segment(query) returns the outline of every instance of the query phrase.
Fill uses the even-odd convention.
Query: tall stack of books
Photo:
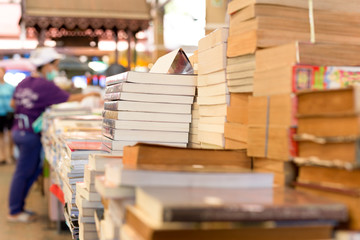
[[[105,97],[107,101],[104,106],[103,117],[103,134],[108,142],[104,144],[108,151],[121,156],[123,147],[127,145],[132,145],[138,142],[142,142],[162,144],[174,146],[187,146],[189,131],[189,125],[192,119],[191,112],[193,100],[195,93],[196,80],[195,75],[130,72],[127,72],[107,78],[106,82]]]
[[[199,41],[198,66],[198,101],[200,118],[199,123],[199,131],[198,138],[203,148],[225,148],[224,133],[224,127],[226,120],[227,107],[229,103],[229,91],[226,79],[226,52],[227,46],[228,28],[219,28]]]
[[[330,66],[343,65],[353,66],[358,64],[358,57],[350,52],[360,49],[358,45],[345,45],[321,43],[312,44],[308,43],[295,42],[276,47],[257,51],[256,56],[256,68],[254,82],[254,96],[249,99],[249,139],[248,152],[249,156],[255,157],[254,162],[259,158],[266,158],[278,165],[277,161],[289,162],[295,155],[297,146],[293,139],[297,127],[296,110],[296,96],[294,95],[297,91],[309,89],[322,89],[344,85],[339,83],[343,78],[345,83],[352,80],[342,74],[336,74],[331,75],[331,71],[336,71],[336,67],[319,67],[322,66]],[[291,180],[291,177],[287,176],[285,171],[275,172],[275,182],[281,185],[289,183],[286,179]],[[343,69],[336,72],[344,71],[350,74],[350,69]],[[281,169],[287,169],[284,165]],[[329,72],[324,70],[329,68]],[[254,163],[256,169],[258,165]],[[259,170],[264,170],[262,166]]]
[[[231,16],[231,21],[230,26],[232,34],[229,35],[228,46],[228,56],[236,56],[250,54],[254,54],[257,49],[262,48],[266,48],[285,44],[291,41],[310,41],[312,37],[317,41],[344,44],[358,44],[360,35],[358,27],[360,22],[357,17],[359,13],[355,1],[345,5],[339,0],[328,2],[319,2],[299,1],[265,0],[234,0],[228,4],[228,12]],[[336,24],[334,25],[331,19],[336,19]]]
[[[213,188],[196,188],[142,187],[136,189],[136,201],[135,206],[127,208],[126,213],[125,224],[121,229],[121,238],[130,240],[141,239],[147,240],[164,239],[222,239],[226,240],[235,239],[267,239],[288,240],[290,235],[292,239],[312,239],[316,240],[325,239],[331,239],[334,223],[346,220],[347,215],[345,206],[328,200],[311,196],[289,189],[272,188],[266,189],[235,189]]]
[[[192,106],[192,120],[190,126],[189,142],[188,147],[191,148],[201,148],[201,146],[200,142],[198,138],[198,127],[200,115],[199,114],[199,106],[197,100],[198,92],[196,88],[196,91],[193,105]],[[198,51],[195,51],[193,55],[189,57],[189,59],[192,65],[194,70],[194,74],[198,75]],[[196,75],[196,79],[197,81],[197,77]]]
[[[359,120],[360,112],[359,103],[360,89],[357,87],[332,90],[310,91],[298,93],[298,134],[297,138],[298,142],[298,157],[294,160],[300,164],[299,175],[297,182],[297,188],[320,196],[324,196],[347,205],[350,217],[349,228],[355,230],[360,230],[360,215],[357,207],[360,202],[360,187],[359,180],[360,176],[359,165],[359,154],[358,150],[359,146],[360,127]]]
[[[96,210],[104,208],[101,199],[101,195],[96,191],[95,186],[95,177],[104,174],[105,170],[105,164],[112,162],[121,162],[121,157],[108,154],[89,154],[89,163],[85,166],[84,175],[84,182],[77,182],[76,189],[76,204],[79,211],[79,215],[78,219],[79,223],[79,232],[80,240],[85,239],[98,239],[97,230],[95,224],[95,217],[94,217]]]

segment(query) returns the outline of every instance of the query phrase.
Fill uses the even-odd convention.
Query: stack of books
[[[347,205],[350,217],[349,228],[353,230],[360,230],[360,215],[357,207],[360,202],[360,185],[358,181],[360,177],[359,164],[359,154],[358,150],[359,146],[360,126],[359,121],[360,111],[359,104],[360,88],[357,86],[351,88],[332,90],[327,90],[311,91],[298,93],[298,157],[294,160],[300,164],[299,175],[296,186],[303,191],[310,192],[320,196],[324,196],[343,203]]]
[[[190,130],[188,147],[191,148],[201,148],[201,145],[198,136],[198,127],[200,115],[199,114],[199,106],[197,101],[198,91],[196,90],[193,106],[192,104],[192,120],[190,126]],[[189,60],[193,66],[194,72],[194,74],[198,74],[198,51],[195,51],[193,55],[189,57]],[[196,79],[197,81],[197,77],[196,75]]]
[[[136,189],[136,205],[127,208],[125,222],[121,229],[121,238],[130,240],[141,239],[147,240],[162,239],[222,239],[226,240],[235,239],[273,239],[281,240],[296,239],[300,240],[307,239],[331,239],[333,229],[337,222],[346,220],[347,216],[346,207],[341,204],[288,189],[234,189],[212,188],[198,188],[144,187]]]
[[[192,106],[195,93],[196,79],[194,75],[130,72],[126,72],[107,78],[106,82],[105,97],[106,101],[104,106],[103,117],[103,134],[108,142],[104,143],[109,152],[121,156],[123,147],[127,145],[132,145],[138,142],[142,142],[162,144],[174,146],[187,146],[189,134],[189,126],[192,120],[191,113]]]
[[[96,191],[95,186],[95,177],[104,174],[105,170],[105,164],[112,162],[121,162],[121,157],[108,154],[89,154],[89,161],[87,165],[85,165],[84,176],[84,182],[76,182],[76,204],[79,211],[79,215],[78,219],[79,223],[79,231],[80,239],[98,239],[97,230],[95,224],[95,218],[94,216],[97,209],[103,209],[103,205],[101,201],[101,195]]]
[[[248,136],[249,140],[248,149],[249,156],[255,157],[254,162],[259,158],[265,158],[277,165],[277,161],[287,162],[295,156],[297,147],[293,139],[297,125],[296,92],[308,89],[319,89],[341,87],[355,80],[349,76],[354,74],[356,70],[352,68],[320,67],[323,66],[329,66],[344,65],[353,66],[359,63],[356,56],[350,52],[360,47],[355,45],[344,45],[321,43],[312,44],[308,43],[295,42],[276,47],[257,51],[256,56],[256,69],[254,81],[254,97],[249,98],[249,125]],[[275,182],[280,185],[289,184],[291,181],[291,174],[282,171],[280,172],[275,172]],[[287,169],[284,165],[281,169]],[[259,170],[265,170],[262,166]],[[258,165],[254,164],[256,170]]]
[[[199,41],[198,66],[198,101],[200,117],[199,124],[199,131],[198,138],[203,148],[225,148],[224,133],[224,127],[226,120],[227,107],[230,101],[228,85],[226,79],[226,54],[227,44],[228,28],[219,28]]]
[[[254,54],[257,49],[271,47],[287,43],[294,40],[305,41],[315,40],[319,42],[326,42],[344,44],[358,44],[360,35],[358,27],[360,23],[357,17],[359,13],[355,1],[345,5],[339,0],[328,2],[291,1],[273,0],[251,0],[247,1],[239,0],[234,0],[228,4],[228,12],[231,16],[230,24],[231,32],[228,42],[228,56],[235,56],[249,54]],[[331,21],[336,18],[336,25]]]

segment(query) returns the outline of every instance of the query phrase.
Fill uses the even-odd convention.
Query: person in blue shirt
[[[4,79],[6,69],[0,66],[0,164],[6,164],[6,153],[9,152],[11,156],[11,159],[13,159],[12,154],[13,150],[13,146],[11,137],[10,130],[12,126],[14,117],[14,112],[10,105],[10,104],[15,88],[11,85],[5,82]],[[5,134],[7,135],[6,138],[9,141],[5,142]]]

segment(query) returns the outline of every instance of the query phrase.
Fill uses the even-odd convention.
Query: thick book
[[[199,48],[198,49],[199,53],[206,50],[210,49],[222,43],[226,43],[227,41],[228,36],[229,28],[225,27],[221,27],[213,31],[201,39],[200,39],[198,44]]]
[[[225,104],[229,104],[230,100],[230,95],[227,93],[222,95],[206,96],[200,96],[200,94],[197,98],[198,102],[198,104],[203,105],[214,105]],[[226,90],[224,91],[229,91],[227,90]],[[204,88],[203,90],[205,90]]]
[[[226,117],[228,122],[233,123],[245,124],[246,126],[248,123],[248,106],[246,105],[244,106],[231,106],[227,108],[227,117]]]
[[[226,83],[220,83],[220,84],[204,86],[198,87],[198,96],[201,97],[211,96],[224,95],[229,94],[228,88]]]
[[[89,169],[93,169],[95,171],[100,172],[104,172],[105,170],[105,165],[110,162],[115,161],[122,161],[122,157],[109,154],[90,154],[89,157],[89,161],[88,165]]]
[[[200,116],[209,117],[225,117],[226,115],[227,108],[228,104],[219,104],[215,105],[204,105],[199,108],[199,112]]]
[[[190,123],[191,121],[191,114],[182,114],[160,113],[152,113],[144,112],[122,111],[115,111],[105,110],[101,113],[103,117],[109,119],[121,120],[142,121],[164,122],[185,123]]]
[[[172,165],[182,165],[186,166],[199,165],[207,166],[211,165],[222,166],[237,166],[250,169],[251,165],[251,160],[247,156],[244,150],[235,151],[227,150],[217,150],[195,149],[180,148],[146,144],[136,144],[138,145],[125,147],[124,152],[123,164],[128,167],[135,167],[139,165],[152,165],[156,164],[165,165],[163,164]]]
[[[187,114],[191,113],[191,104],[177,104],[157,103],[143,102],[121,101],[111,101],[109,102],[105,102],[104,105],[104,109],[107,110],[111,110],[115,111],[117,110],[128,111],[149,112],[170,113],[183,114]]]
[[[118,92],[114,93],[110,93],[106,94],[105,93],[104,100],[109,101],[119,100],[130,101],[146,102],[161,103],[167,103],[188,104],[192,104],[194,100],[194,96],[179,96],[175,95],[157,94],[136,93],[122,92]]]
[[[184,171],[171,170],[167,170],[167,168],[163,168],[160,170],[150,170],[136,169],[121,167],[116,172],[114,166],[108,166],[112,168],[111,173],[106,170],[105,173],[105,181],[116,186],[124,186],[141,187],[150,186],[154,187],[158,186],[167,187],[201,187],[210,188],[214,187],[223,188],[270,188],[273,184],[273,175],[270,173],[258,173],[252,172],[246,169],[239,169],[236,171],[229,171],[219,172],[219,169],[210,169],[208,173],[206,168],[197,170],[196,168],[189,168]]]
[[[102,141],[92,142],[84,141],[86,142],[67,142],[66,145],[66,150],[69,157],[69,158],[73,160],[78,159],[88,159],[88,155],[90,154],[97,153],[101,153],[105,151],[102,147]]]
[[[189,123],[181,123],[161,122],[157,122],[135,121],[128,121],[109,119],[103,119],[103,126],[112,128],[117,129],[139,130],[165,131],[184,132],[188,132],[189,130]]]
[[[133,83],[123,82],[125,83],[121,83],[109,86],[105,89],[105,94],[120,92],[142,93],[153,94],[178,95],[181,96],[194,96],[195,94],[195,86],[180,86],[166,85],[144,84]]]
[[[226,77],[226,70],[224,69],[219,71],[218,71],[207,74],[198,75],[198,85],[196,86],[205,86],[218,84],[223,83],[225,83],[227,78]]]
[[[226,124],[225,122],[224,133],[224,137],[230,139],[237,141],[244,142],[248,142],[248,126],[244,124],[227,122]]]
[[[211,132],[224,134],[224,127],[225,123],[224,122],[219,124],[213,124],[203,123],[199,122],[198,126],[198,130],[201,132]]]
[[[114,140],[127,141],[139,141],[137,142],[146,141],[155,141],[153,142],[159,141],[179,143],[187,143],[188,139],[188,132],[163,131],[138,130],[132,130],[118,129],[110,128],[103,126],[103,132],[104,136]]]
[[[118,83],[127,82],[147,84],[174,85],[183,86],[196,86],[196,75],[173,74],[155,73],[129,71],[111,76],[106,78],[106,86],[113,85]]]
[[[115,141],[105,136],[103,137],[107,139],[107,140],[111,140],[103,143],[106,147],[112,150],[118,151],[122,151],[125,146],[132,146],[138,143],[138,141]],[[187,144],[185,143],[174,143],[159,141],[145,141],[142,143],[154,144],[167,146],[178,147],[186,147]]]
[[[225,144],[224,134],[222,133],[213,132],[207,131],[200,131],[199,129],[198,138],[201,143],[203,143],[213,145],[222,148],[224,148]]]
[[[227,43],[222,43],[210,49],[201,52],[200,51],[198,56],[199,60],[198,67],[198,73],[199,75],[212,73],[226,69],[226,55]]]
[[[143,187],[136,190],[136,206],[140,209],[147,213],[154,223],[161,224],[165,222],[230,221],[265,221],[269,220],[273,221],[310,220],[326,220],[343,221],[347,220],[347,209],[345,205],[325,198],[317,197],[299,192],[288,188],[236,189],[208,188],[180,188],[158,187]]]
[[[119,187],[107,182],[104,176],[97,176],[95,179],[95,187],[98,193],[104,198],[109,199],[107,198],[116,199],[120,199],[133,198],[135,194],[135,191],[133,187],[127,186],[123,186]]]
[[[247,142],[243,142],[230,139],[229,139],[225,137],[225,149],[230,150],[240,150],[240,149],[244,150],[248,148],[248,144]]]

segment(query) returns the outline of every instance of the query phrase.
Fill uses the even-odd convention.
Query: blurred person
[[[53,81],[58,73],[58,63],[62,56],[56,52],[53,48],[42,47],[37,49],[30,54],[30,59],[37,68],[37,72],[22,81],[16,88],[13,96],[12,105],[15,110],[15,119],[13,129],[13,138],[15,143],[19,148],[19,157],[17,161],[16,169],[12,180],[9,197],[9,210],[8,221],[17,222],[30,222],[36,220],[36,214],[24,208],[26,197],[32,185],[41,172],[41,167],[39,167],[41,162],[40,157],[42,146],[40,138],[40,134],[35,133],[32,125],[37,118],[44,112],[46,108],[54,104],[58,104],[63,102],[80,101],[88,96],[99,96],[99,93],[77,94],[70,94],[56,86]]]
[[[11,85],[5,82],[4,77],[6,72],[6,68],[0,67],[0,164],[5,164],[8,158],[13,159],[13,147],[12,140],[10,132],[11,126],[12,128],[14,114],[10,104],[15,88]],[[11,156],[6,156],[8,152]],[[7,139],[7,141],[4,140]]]

